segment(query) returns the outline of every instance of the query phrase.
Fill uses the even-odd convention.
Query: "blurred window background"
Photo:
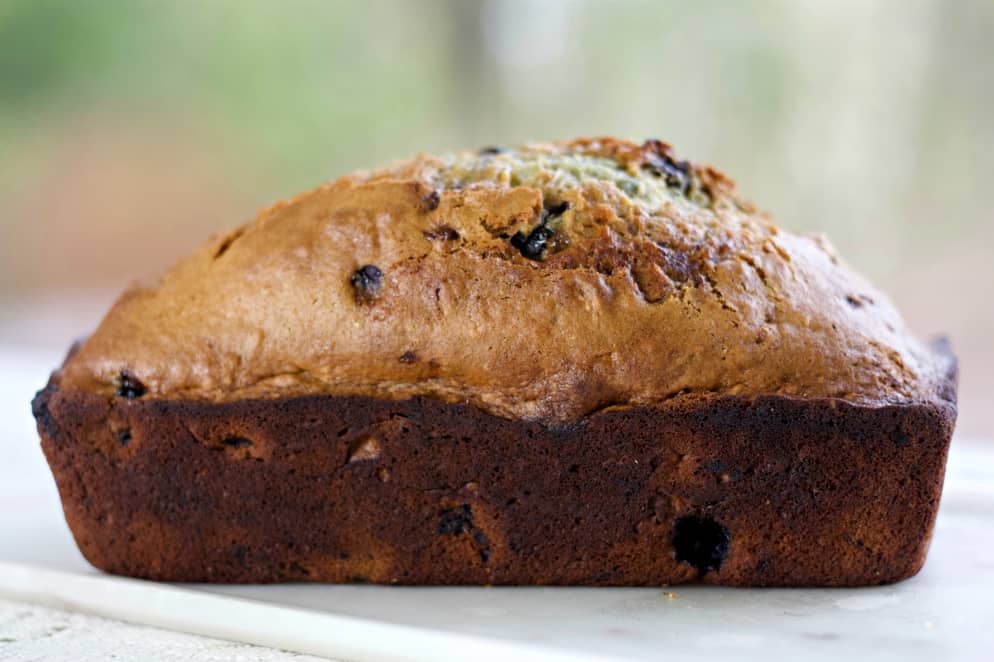
[[[991,436],[994,422],[994,303],[994,221],[988,181],[994,173],[994,3],[990,0],[805,0],[658,2],[571,0],[408,1],[116,0],[1,0],[0,25],[0,342],[64,346],[93,327],[116,294],[131,279],[157,273],[211,234],[248,219],[257,208],[346,172],[424,151],[600,134],[666,139],[683,156],[717,165],[735,178],[745,193],[791,231],[824,231],[849,261],[891,295],[917,334],[948,333],[961,360],[961,434]]]

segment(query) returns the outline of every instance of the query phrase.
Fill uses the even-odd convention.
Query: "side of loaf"
[[[254,221],[210,242],[154,283],[131,287],[36,397],[32,406],[70,527],[87,560],[108,572],[170,581],[652,585],[692,582],[761,586],[878,584],[917,573],[927,552],[956,412],[956,365],[947,347],[915,340],[885,297],[844,265],[825,240],[784,233],[739,196],[730,180],[713,169],[678,160],[665,143],[600,139],[413,159],[378,171],[356,173],[263,211]]]
[[[656,585],[698,582],[748,586],[852,586],[892,582],[915,574],[924,561],[940,494],[951,423],[949,406],[895,405],[868,408],[830,401],[771,396],[748,400],[733,396],[600,413],[567,430],[499,418],[473,407],[423,398],[393,401],[357,396],[317,396],[227,403],[112,401],[98,395],[61,392],[55,384],[36,400],[45,451],[63,496],[67,519],[87,560],[112,573],[170,581],[227,582],[321,581],[420,584],[539,584]]]

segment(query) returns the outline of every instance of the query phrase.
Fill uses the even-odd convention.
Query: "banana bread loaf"
[[[666,143],[593,139],[416,158],[375,171],[354,173],[263,211],[255,220],[206,244],[154,283],[130,287],[91,336],[75,348],[32,405],[75,541],[90,563],[109,572],[170,581],[260,582],[301,581],[443,584],[591,584],[862,585],[895,581],[918,572],[927,552],[955,416],[955,361],[945,344],[917,342],[886,298],[842,263],[824,238],[786,234],[737,193],[731,180],[715,170],[678,160]]]

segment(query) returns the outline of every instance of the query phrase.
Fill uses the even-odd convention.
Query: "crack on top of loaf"
[[[532,268],[567,269],[592,269],[603,274],[630,270],[643,299],[652,304],[666,299],[686,285],[716,290],[710,270],[726,257],[722,253],[733,244],[750,244],[773,231],[773,226],[752,215],[756,210],[736,197],[734,183],[715,169],[679,159],[668,144],[654,138],[638,144],[608,137],[556,143],[526,145],[511,149],[486,149],[461,152],[438,157],[424,156],[363,175],[362,181],[406,181],[412,183],[419,195],[439,190],[440,214],[419,227],[419,233],[438,249],[450,254],[457,245],[443,246],[458,237],[458,248],[489,258],[525,263]],[[473,221],[461,210],[467,205],[485,205]],[[521,207],[524,191],[532,191],[537,197],[528,210]],[[647,241],[663,248],[648,255],[640,247]],[[569,218],[550,212],[559,204],[570,210]],[[693,266],[693,274],[678,273],[682,262]],[[496,195],[496,203],[486,202]]]
[[[566,192],[583,189],[589,183],[612,185],[625,201],[653,210],[674,203],[693,209],[715,209],[717,203],[727,198],[735,205],[733,181],[712,168],[677,158],[669,144],[656,139],[647,140],[641,144],[609,138],[599,138],[547,144],[530,144],[513,149],[458,152],[433,159],[430,167],[419,168],[419,174],[428,186],[455,191],[479,187],[530,187],[540,189],[548,197],[563,199]],[[390,169],[379,173],[389,176]]]

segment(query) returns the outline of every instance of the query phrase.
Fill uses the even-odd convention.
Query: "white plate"
[[[675,587],[669,594],[659,589],[519,588],[417,588],[305,585],[252,586],[168,585],[105,576],[88,566],[77,551],[63,519],[55,489],[39,449],[27,402],[56,358],[0,355],[0,420],[8,421],[0,484],[0,595],[149,625],[321,655],[354,659],[663,659],[667,660],[772,659],[836,660],[851,656],[888,660],[989,659],[994,640],[994,444],[954,443],[942,506],[928,562],[919,576],[897,585],[859,589],[728,589],[713,587]]]

